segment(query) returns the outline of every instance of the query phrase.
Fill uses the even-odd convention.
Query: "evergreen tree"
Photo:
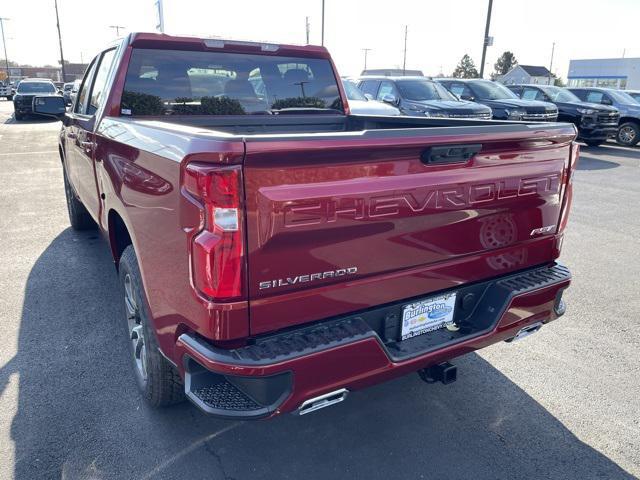
[[[479,75],[474,63],[470,56],[466,53],[462,58],[452,74],[453,78],[477,78]]]

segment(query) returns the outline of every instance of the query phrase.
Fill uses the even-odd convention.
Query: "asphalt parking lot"
[[[305,417],[285,415],[270,421],[243,423],[210,419],[187,403],[165,411],[148,408],[139,397],[128,361],[120,317],[121,301],[108,248],[97,233],[75,233],[68,225],[56,140],[59,124],[45,119],[15,123],[10,102],[0,101],[0,333],[0,479],[344,479],[546,479],[630,479],[640,475],[640,244],[640,148],[626,149],[612,145],[584,149],[575,179],[575,199],[562,259],[573,270],[574,282],[567,294],[568,314],[520,343],[496,345],[458,360],[459,380],[451,385],[426,385],[415,374],[351,395],[346,402]]]

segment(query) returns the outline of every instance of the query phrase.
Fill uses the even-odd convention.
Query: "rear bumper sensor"
[[[186,395],[207,413],[228,418],[260,418],[305,407],[303,414],[344,400],[337,392],[342,388],[352,390],[445,362],[455,357],[500,341],[523,337],[537,331],[541,325],[559,317],[565,310],[562,293],[570,284],[571,275],[567,268],[558,264],[552,264],[456,289],[455,329],[443,328],[401,341],[400,334],[403,306],[420,299],[410,299],[350,315],[251,339],[251,345],[229,350],[215,347],[199,336],[189,333],[179,336],[175,350],[183,359]],[[450,382],[456,373],[453,369],[437,380]],[[422,298],[428,298],[443,292],[433,292]],[[436,370],[430,370],[428,375],[439,374]]]

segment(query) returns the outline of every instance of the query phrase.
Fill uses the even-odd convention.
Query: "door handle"
[[[95,143],[90,141],[81,141],[80,144],[82,148],[88,149],[92,149],[95,145]]]
[[[70,139],[77,139],[77,135],[73,132],[68,132],[67,134],[67,138]]]

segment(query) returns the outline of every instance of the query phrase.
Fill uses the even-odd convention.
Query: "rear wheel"
[[[177,370],[160,352],[155,332],[151,324],[146,305],[139,267],[133,246],[129,245],[125,249],[121,256],[119,264],[119,275],[122,293],[124,297],[126,320],[126,329],[131,357],[137,384],[145,399],[150,405],[158,407],[166,406],[181,402],[184,398],[184,389],[182,380]]]
[[[632,122],[627,122],[619,126],[616,139],[619,144],[626,146],[635,146],[640,140],[640,127],[638,123]]]
[[[76,196],[68,180],[65,169],[63,167],[63,174],[65,191],[67,207],[70,223],[73,229],[79,231],[92,229],[96,228],[96,224],[80,200]]]

